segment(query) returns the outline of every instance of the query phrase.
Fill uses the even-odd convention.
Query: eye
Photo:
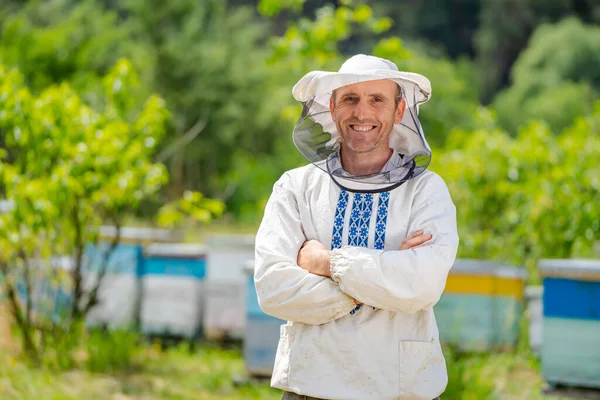
[[[383,99],[379,97],[374,97],[374,101],[378,103],[383,102]]]
[[[353,95],[349,95],[344,97],[344,101],[351,102],[355,102],[357,99],[357,97]]]

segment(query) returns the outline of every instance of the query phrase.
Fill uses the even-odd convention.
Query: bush
[[[87,358],[85,362],[86,369],[91,372],[100,372],[104,373],[109,372],[126,371],[140,368],[143,365],[142,358],[143,353],[139,334],[133,331],[121,330],[116,331],[98,330],[91,330],[87,336],[85,343]]]

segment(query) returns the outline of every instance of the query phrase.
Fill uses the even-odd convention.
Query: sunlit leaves
[[[164,165],[153,162],[154,151],[166,132],[165,126],[170,116],[162,99],[153,95],[141,104],[136,103],[137,75],[128,61],[120,60],[103,79],[108,101],[104,111],[97,111],[86,105],[69,85],[50,86],[37,95],[31,93],[16,70],[0,66],[0,129],[4,132],[7,148],[3,150],[0,165],[0,187],[5,198],[14,204],[13,209],[2,214],[0,229],[0,241],[7,240],[18,249],[52,248],[54,252],[72,253],[77,245],[73,240],[76,230],[84,233],[83,241],[91,240],[100,223],[114,223],[127,212],[135,210],[143,200],[155,198],[169,179]],[[222,212],[222,204],[206,199],[182,199],[181,213],[203,222]]]
[[[186,191],[181,199],[170,203],[163,206],[159,212],[158,218],[158,222],[161,226],[170,227],[180,223],[184,220],[184,216],[188,215],[200,222],[208,222],[214,218],[222,215],[224,211],[224,206],[222,202],[216,200],[205,198],[201,193],[192,191]]]
[[[289,8],[295,11],[300,11],[304,3],[304,0],[260,0],[258,4],[258,11],[262,14],[266,16],[273,16],[278,14],[284,9]]]
[[[448,183],[457,208],[462,256],[508,260],[529,265],[539,257],[558,257],[589,256],[593,254],[595,243],[600,237],[600,187],[598,179],[600,175],[600,162],[598,158],[600,143],[598,124],[600,113],[596,113],[592,118],[581,118],[559,136],[542,123],[531,123],[514,138],[497,129],[484,129],[473,131],[456,131],[449,139],[447,148],[438,152],[433,168],[441,173]]]

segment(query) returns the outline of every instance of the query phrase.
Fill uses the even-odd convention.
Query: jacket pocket
[[[435,398],[443,392],[448,382],[445,360],[438,340],[430,341],[399,341],[399,369],[400,399],[413,400],[430,400]]]

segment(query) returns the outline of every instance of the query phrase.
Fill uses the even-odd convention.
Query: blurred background
[[[425,74],[432,82],[433,99],[420,109],[420,118],[434,155],[430,168],[445,178],[457,207],[461,244],[458,259],[436,311],[451,378],[444,399],[505,399],[600,398],[600,209],[600,4],[594,0],[337,0],[122,0],[4,0],[0,5],[0,399],[277,399],[282,395],[268,385],[281,322],[260,312],[251,280],[253,239],[272,186],[284,171],[307,163],[292,144],[291,131],[302,109],[291,97],[291,88],[308,70],[337,70],[345,58],[361,52],[391,59],[402,70]]]

